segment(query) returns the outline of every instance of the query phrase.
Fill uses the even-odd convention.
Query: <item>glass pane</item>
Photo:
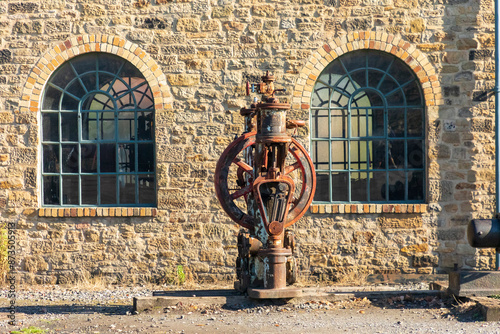
[[[136,171],[135,166],[135,145],[133,144],[120,144],[118,148],[119,168],[119,172],[132,172]]]
[[[349,180],[347,172],[340,172],[338,173],[332,173],[332,200],[335,201],[347,201],[348,199],[348,184]]]
[[[119,140],[127,140],[127,141],[135,139],[135,128],[136,130],[135,121],[135,112],[128,112],[120,111],[118,114],[118,136]],[[144,123],[144,121],[141,122]]]
[[[43,113],[42,115],[43,133],[43,141],[51,141],[55,142],[59,141],[59,122],[58,113]]]
[[[389,200],[392,201],[404,201],[405,199],[405,173],[403,172],[389,172]]]
[[[408,199],[411,200],[424,200],[424,173],[419,171],[420,172],[409,172],[408,175],[409,184],[408,185]]]
[[[384,75],[384,73],[379,71],[371,70],[369,70],[368,75],[368,86],[375,88],[378,88],[378,86]],[[378,57],[373,57],[376,58]]]
[[[347,114],[347,110],[342,109],[344,110],[331,110],[331,137],[334,138],[347,138],[348,132],[347,122],[348,120]]]
[[[61,141],[78,141],[78,113],[74,112],[70,113],[61,113],[61,126],[62,136]]]
[[[97,140],[97,133],[98,129],[97,120],[97,113],[90,112],[86,112],[81,114],[82,118],[82,139],[85,140]]]
[[[312,137],[315,138],[327,138],[329,137],[328,128],[328,110],[311,110],[312,116]],[[333,118],[332,121],[333,123]]]
[[[399,86],[393,79],[388,76],[386,76],[384,80],[380,86],[379,87],[380,91],[384,94],[387,94],[395,89],[399,87]]]
[[[81,57],[77,57],[71,60],[71,63],[78,74],[80,75],[87,72],[96,70],[96,54],[86,54],[85,56]]]
[[[141,172],[154,172],[154,146],[151,142],[150,144],[138,144],[138,171]]]
[[[368,66],[374,68],[379,69],[386,72],[389,66],[392,62],[394,58],[394,57],[388,55],[384,53],[376,52],[371,52],[368,57]]]
[[[351,169],[368,169],[368,163],[367,165],[368,160],[367,143],[366,141],[351,141],[350,149]]]
[[[368,90],[365,92],[368,98],[367,106],[384,106],[384,102],[379,94],[374,91]]]
[[[374,173],[370,173],[370,201],[383,201],[387,199],[385,197],[386,193],[386,173],[384,172],[372,172]]]
[[[67,85],[74,77],[75,79],[75,75],[71,67],[68,63],[65,63],[57,70],[55,74],[51,79],[51,83],[65,90]]]
[[[117,78],[113,75],[112,75],[105,73],[99,73],[99,81],[100,89],[104,91],[108,91],[110,87],[109,85]]]
[[[319,79],[320,80],[328,85],[332,86],[336,85],[336,84],[340,78],[342,78],[345,74],[345,72],[340,62],[338,61],[333,61],[327,66],[320,76]]]
[[[424,156],[422,146],[423,148],[423,142],[418,140],[408,140],[408,168],[423,168]]]
[[[98,113],[99,121],[99,134],[100,139],[105,140],[114,140],[115,138],[115,116],[114,112],[100,112],[102,113]]]
[[[81,147],[81,172],[84,173],[93,173],[97,172],[97,145],[95,144],[82,144]]]
[[[82,204],[95,205],[97,204],[97,175],[84,175],[81,177],[82,183]]]
[[[389,141],[389,168],[399,168],[397,169],[405,168],[405,148],[404,141],[402,140],[392,140],[394,141]]]
[[[148,85],[144,85],[134,91],[134,94],[136,99],[137,107],[140,109],[153,109],[154,107],[154,101],[152,93]]]
[[[64,94],[62,101],[61,110],[72,110],[77,111],[78,109],[79,104],[79,100],[74,98],[71,96],[67,94]]]
[[[405,133],[404,132],[404,109],[389,109],[388,112],[388,123],[389,121],[388,130],[388,136],[391,137],[404,137]]]
[[[117,204],[116,191],[116,176],[114,175],[104,175],[100,176],[100,188],[101,204],[105,205],[116,204]]]
[[[81,79],[83,83],[87,90],[88,91],[92,91],[98,89],[97,84],[96,75],[95,71],[94,73],[90,73],[81,77]]]
[[[311,107],[328,107],[328,103],[330,96],[330,88],[320,82],[317,82],[314,88],[314,92],[312,96],[311,103]]]
[[[312,143],[312,153],[314,157],[314,165],[315,169],[329,169],[329,145],[328,141],[316,141]]]
[[[343,63],[345,67],[348,72],[351,72],[357,69],[366,67],[367,53],[365,52],[350,52],[352,53],[347,53],[344,57],[340,58],[341,62]]]
[[[357,87],[366,87],[366,71],[364,68],[361,70],[357,70],[351,73],[350,74],[350,75],[352,79],[356,84]]]
[[[347,161],[348,153],[348,142],[346,141],[332,141],[331,144],[332,153],[331,151],[332,161],[332,169],[348,169],[348,159]]]
[[[375,141],[371,142],[372,160],[372,168],[375,169],[385,169],[386,167],[386,141],[384,140],[377,140],[379,141]]]
[[[116,172],[116,145],[114,144],[100,144],[100,172]]]
[[[407,65],[403,62],[398,59],[398,60],[393,63],[388,73],[394,77],[399,83],[399,84],[403,84],[407,82],[414,77],[413,74]]]
[[[337,91],[334,91],[332,94],[331,105],[333,107],[346,107],[349,101],[349,96],[347,92],[341,93]]]
[[[153,130],[154,116],[153,112],[141,112],[137,119],[138,123],[137,130],[137,134],[138,140],[153,140]]]
[[[359,87],[358,85],[353,85],[353,82],[347,77],[345,77],[336,85],[335,86],[339,91],[349,96],[356,91]]]
[[[82,110],[94,110],[98,111],[105,110],[114,110],[114,106],[113,102],[109,96],[105,94],[99,93],[89,96],[82,104]]]
[[[120,98],[116,101],[117,105],[117,108],[121,110],[132,109],[136,108],[136,103],[134,94],[130,93],[124,94],[126,95],[119,94]]]
[[[66,204],[79,205],[79,195],[78,176],[76,175],[71,175],[67,176],[63,176],[62,180],[63,184],[63,204]]]
[[[140,71],[134,66],[130,63],[126,62],[122,68],[122,69],[119,74],[122,77],[142,77],[142,75]]]
[[[109,72],[112,74],[117,74],[120,69],[124,63],[124,60],[116,56],[109,54],[103,53],[99,53],[98,62],[100,71]]]
[[[416,80],[410,84],[404,87],[403,90],[406,97],[406,101],[407,105],[416,106],[421,105],[422,103],[422,97],[420,93],[419,86],[419,85]]]
[[[74,80],[67,89],[67,92],[78,98],[79,98],[83,97],[86,93],[86,91],[83,87],[79,81],[80,80]]]
[[[359,110],[357,109],[352,109],[351,112],[351,137],[366,137],[367,135],[367,126],[366,121],[367,119],[366,114],[366,110],[364,109]]]
[[[154,175],[147,175],[143,176],[138,176],[139,182],[139,203],[152,204],[156,203],[155,202],[155,193],[156,195],[155,186],[155,180]]]
[[[368,200],[367,193],[367,173],[360,172],[360,173],[356,172],[352,172],[351,175],[351,200],[354,201],[366,201]]]
[[[120,204],[134,204],[135,202],[135,194],[136,176],[134,175],[121,175],[117,177],[119,178]]]
[[[62,93],[62,92],[48,85],[44,95],[43,101],[43,105],[42,109],[45,110],[59,110],[59,104]]]
[[[314,201],[330,201],[329,194],[329,188],[330,184],[329,175],[328,173],[316,173],[316,189],[314,197]]]
[[[371,124],[372,130],[372,136],[385,136],[385,125],[384,114],[384,110],[380,109],[372,109],[372,116],[371,120],[372,120]]]
[[[410,109],[407,113],[407,118],[408,136],[423,136],[423,110],[421,109]]]
[[[78,154],[79,156],[78,148],[78,144],[65,144],[67,145],[62,145],[62,167],[63,172],[68,173],[78,173],[78,167],[79,163]]]
[[[369,98],[366,91],[362,91],[358,93],[353,98],[351,102],[351,108],[362,107],[369,107],[371,106]]]
[[[43,192],[44,204],[49,205],[60,205],[60,201],[59,197],[60,191],[59,176],[44,176],[43,179]]]
[[[391,94],[387,96],[386,97],[388,105],[395,106],[404,106],[405,104],[405,100],[403,95],[400,90],[395,91],[397,92]]]
[[[59,160],[59,145],[43,145],[43,158],[42,156],[43,164],[43,172],[46,173],[57,173],[60,171]]]

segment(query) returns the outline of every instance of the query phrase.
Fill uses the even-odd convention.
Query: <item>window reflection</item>
[[[102,53],[92,53],[73,58],[61,66],[48,81],[42,103],[42,149],[43,200],[45,205],[154,205],[156,200],[155,181],[154,126],[154,102],[152,92],[147,82],[138,69],[127,61],[114,55]]]
[[[370,50],[361,50],[348,53],[330,63],[319,76],[311,96],[311,149],[314,165],[317,171],[318,185],[314,201],[327,202],[337,201],[360,202],[399,202],[424,200],[424,107],[423,94],[417,77],[403,61],[388,53]]]

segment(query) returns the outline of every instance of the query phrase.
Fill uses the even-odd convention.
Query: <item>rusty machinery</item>
[[[285,131],[306,125],[304,121],[288,120],[286,116],[291,104],[281,102],[275,97],[274,78],[268,71],[259,84],[247,84],[247,96],[252,92],[262,94],[262,101],[258,102],[256,96],[250,108],[241,108],[241,113],[245,118],[245,132],[230,144],[222,154],[216,166],[215,179],[216,194],[223,208],[230,218],[247,230],[241,230],[238,236],[237,281],[234,286],[241,291],[247,291],[251,298],[291,298],[301,295],[301,290],[289,286],[296,281],[297,270],[293,256],[295,245],[293,233],[286,228],[298,221],[304,214],[312,202],[316,184],[314,167],[310,158],[304,147]]]

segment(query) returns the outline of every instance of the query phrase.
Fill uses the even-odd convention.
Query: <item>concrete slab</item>
[[[474,297],[470,299],[478,303],[481,307],[481,311],[484,317],[485,317],[485,321],[500,321],[500,299],[483,297]]]
[[[259,301],[251,299],[248,295],[232,290],[192,290],[160,291],[154,292],[152,297],[136,297],[133,301],[133,307],[134,311],[140,312],[148,310],[159,310],[169,306],[188,305],[204,306],[217,305],[233,306],[254,304],[258,305]],[[408,294],[415,297],[424,296],[438,296],[443,294],[443,291],[421,290],[383,290],[388,287],[362,287],[358,288],[348,287],[338,287],[334,288],[330,287],[308,287],[304,288],[300,288],[302,295],[301,297],[283,299],[283,302],[294,304],[309,301],[328,301],[333,302],[365,297],[369,298],[379,298],[397,296],[404,294]]]
[[[461,297],[487,297],[493,295],[500,294],[500,271],[474,271],[462,270],[449,273],[449,291],[456,296]]]

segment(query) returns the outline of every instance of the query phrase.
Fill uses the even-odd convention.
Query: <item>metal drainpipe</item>
[[[500,6],[500,0],[495,0],[495,87],[494,91],[495,97],[495,153],[496,155],[495,160],[496,178],[495,176],[496,194],[496,207],[497,219],[500,214],[500,156],[499,152],[500,144],[500,117],[499,113],[500,105],[500,55],[499,49],[500,43],[499,39],[500,27],[500,21],[498,17]],[[496,248],[495,270],[500,270],[500,248]]]

